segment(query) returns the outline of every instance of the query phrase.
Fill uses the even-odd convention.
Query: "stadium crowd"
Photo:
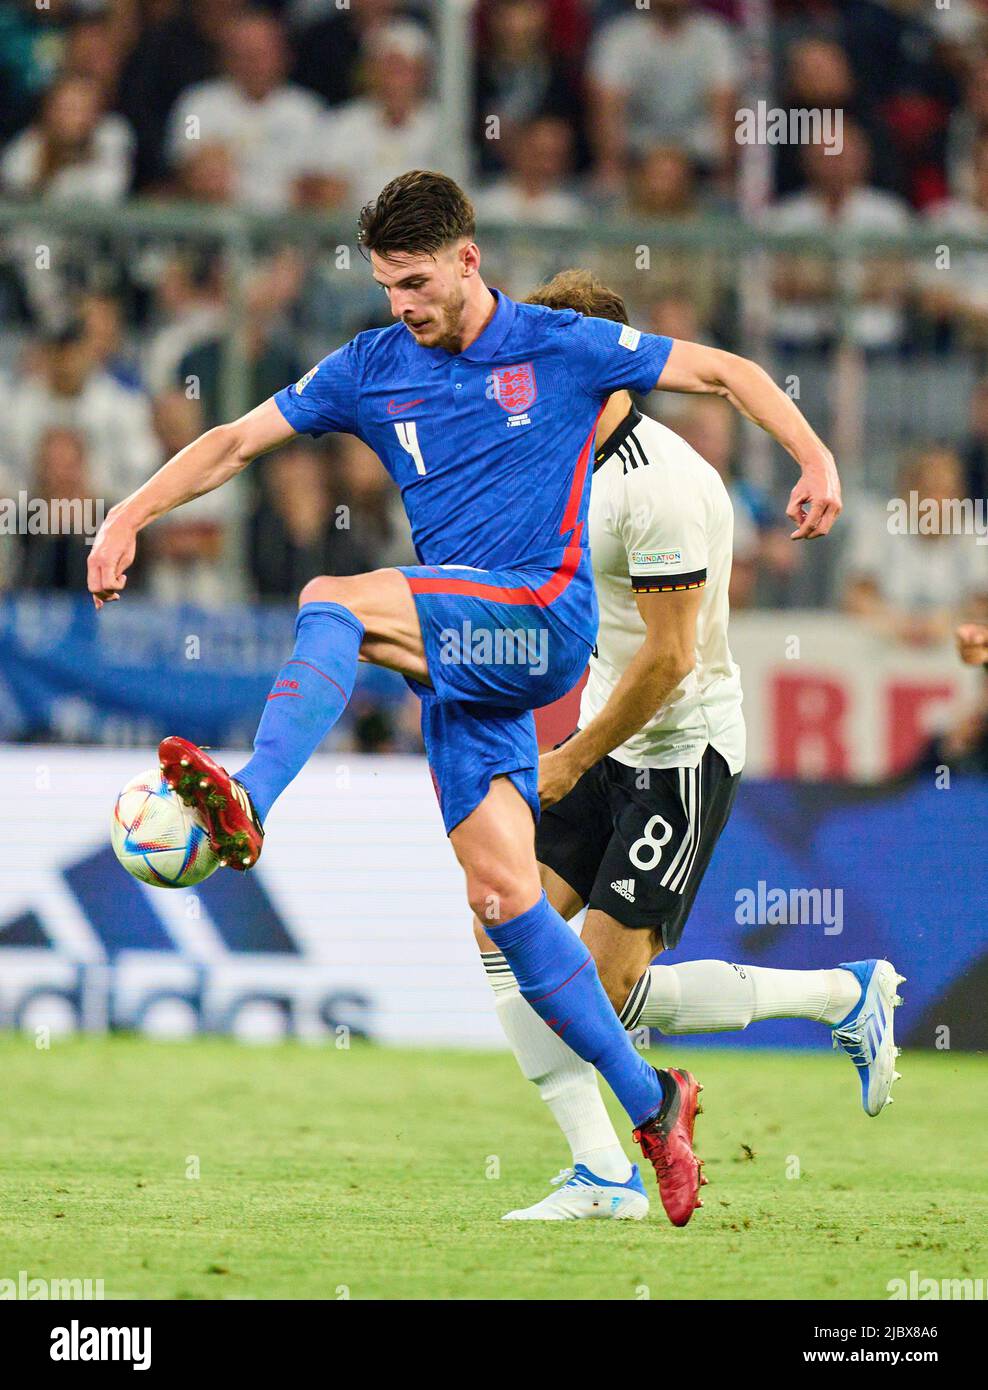
[[[594,231],[610,219],[644,226],[746,216],[792,232],[926,228],[988,237],[988,2],[955,0],[946,8],[907,0],[775,0],[766,85],[778,105],[844,111],[843,148],[774,146],[770,195],[759,208],[745,201],[734,113],[752,95],[750,47],[732,0],[485,0],[475,10],[471,183],[481,223],[491,227],[492,280],[517,296],[560,266],[551,228],[586,228],[582,258],[626,295],[635,321],[654,330],[752,351],[741,339],[736,266],[712,250],[668,252],[638,275]],[[0,198],[46,204],[118,205],[132,198],[278,214],[307,210],[347,220],[393,175],[410,167],[443,167],[444,137],[435,95],[435,17],[427,0],[46,0],[0,0]],[[988,464],[988,251],[956,256],[947,277],[928,264],[885,256],[855,267],[851,284],[825,256],[777,256],[771,274],[771,348],[811,382],[838,369],[843,353],[893,389],[878,394],[904,408],[901,369],[909,371],[929,447],[895,451],[882,488],[855,510],[821,582],[786,538],[784,469],[776,486],[745,468],[741,434],[732,410],[719,400],[650,402],[728,479],[737,512],[734,606],[840,603],[911,642],[929,641],[988,594],[988,553],[967,536],[908,537],[925,563],[885,544],[885,499],[896,486],[939,496],[985,497]],[[40,238],[34,222],[0,230],[0,409],[0,494],[119,499],[177,449],[224,416],[224,344],[232,325],[224,248],[206,234]],[[400,505],[373,454],[348,436],[317,444],[302,440],[253,468],[234,517],[226,494],[203,498],[150,532],[131,581],[157,596],[217,604],[230,594],[229,544],[235,536],[242,593],[289,598],[313,572],[347,573],[414,559]],[[330,246],[314,249],[273,233],[255,244],[242,289],[250,400],[265,398],[352,332],[388,320],[361,267],[341,291]],[[81,537],[26,538],[0,562],[0,586],[72,589],[82,584],[87,550]],[[54,244],[40,274],[38,240]],[[499,255],[496,227],[513,236]],[[864,444],[887,428],[877,417]]]

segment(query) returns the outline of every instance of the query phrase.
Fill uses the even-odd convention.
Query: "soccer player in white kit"
[[[858,1069],[864,1110],[875,1116],[890,1102],[896,1054],[891,1017],[901,979],[887,960],[853,961],[828,970],[776,970],[718,961],[697,961],[671,966],[650,964],[658,953],[675,948],[736,794],[746,750],[740,672],[730,653],[727,630],[733,535],[733,508],[721,477],[683,439],[636,409],[627,391],[610,396],[597,426],[588,528],[600,622],[576,734],[541,759],[539,785],[542,815],[535,839],[542,880],[550,901],[567,920],[588,907],[582,932],[616,1012],[629,1030],[643,1025],[673,1034],[736,1030],[763,1018],[806,1018],[827,1026]],[[628,1161],[604,1107],[593,1068],[578,1058],[521,997],[509,967],[476,921],[475,932],[502,1026],[525,1076],[534,1082],[570,1144],[572,1161],[547,1197],[505,1219],[552,1220],[597,1218],[640,1219],[648,1212],[648,1198],[637,1168]],[[628,323],[623,301],[586,271],[563,271],[528,301]]]

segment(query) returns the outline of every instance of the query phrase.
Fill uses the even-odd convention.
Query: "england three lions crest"
[[[537,386],[532,362],[493,368],[493,395],[503,410],[512,415],[524,412],[533,404],[537,396]]]

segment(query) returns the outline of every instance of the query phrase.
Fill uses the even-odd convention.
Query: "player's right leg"
[[[554,1033],[602,1074],[635,1125],[634,1134],[656,1171],[663,1206],[673,1225],[686,1225],[699,1201],[700,1166],[690,1148],[697,1084],[683,1073],[653,1069],[632,1045],[602,990],[591,954],[551,905],[542,890],[535,858],[531,805],[507,776],[497,776],[477,807],[451,830],[450,839],[466,877],[468,901],[494,946],[503,954],[525,1000]]]
[[[550,1193],[532,1206],[508,1212],[503,1219],[532,1221],[598,1219],[642,1219],[649,1211],[649,1199],[638,1168],[628,1160],[601,1095],[595,1068],[581,1058],[539,1017],[522,996],[507,961],[475,917],[474,931],[487,977],[493,992],[497,1017],[524,1077],[534,1084],[571,1148],[571,1165],[553,1179]],[[568,920],[583,906],[570,887],[550,871],[543,871],[542,879],[549,902]]]
[[[200,748],[176,736],[164,739],[158,751],[162,772],[187,803],[199,809],[209,829],[211,843],[227,866],[242,870],[254,865],[262,849],[264,821],[274,801],[292,781],[339,718],[352,695],[359,659],[371,660],[428,685],[429,676],[416,606],[404,576],[394,568],[351,577],[318,577],[307,584],[300,595],[294,651],[276,677],[259,724],[250,761],[233,778]]]
[[[674,1225],[685,1225],[699,1203],[700,1165],[692,1151],[692,1135],[699,1088],[692,1076],[674,1069],[659,1072],[664,1103],[646,1124],[636,1123],[635,1139],[656,1171],[663,1208]],[[606,1057],[581,1044],[582,1021],[574,1010],[579,1002],[552,991],[539,995],[519,980],[521,1002],[528,1001],[557,1036],[598,1069],[633,1118],[622,1088],[627,1082],[616,1066],[627,1066],[628,1054],[635,1057],[640,1072],[650,1070],[626,1036],[627,1052]],[[610,1161],[621,1163],[619,1144],[598,1096],[592,1099],[588,1076],[574,1076],[575,1106],[571,1122],[581,1133],[581,1150],[610,1150]],[[518,1026],[510,1040],[519,1045],[522,1070],[546,1065],[555,1070],[572,1068],[546,1036],[524,1026],[520,1009],[515,1009],[513,1019]],[[504,931],[491,926],[491,906],[483,896],[468,892],[472,906],[486,933],[486,944],[502,952],[506,968],[516,973]],[[574,951],[579,939],[571,928],[552,936],[557,966],[573,966],[576,976],[587,966],[593,968],[592,957]],[[593,824],[598,823],[604,839],[610,835],[610,822],[594,816],[589,806],[575,818],[586,837],[593,837]],[[497,857],[493,827],[485,827],[477,847]],[[578,1177],[597,1187],[606,1187],[610,1180],[591,1169]],[[577,906],[582,900],[579,884],[572,884],[563,906]],[[555,886],[566,894],[568,880],[560,875]],[[624,1187],[630,1178],[638,1188],[638,1177],[624,1169]],[[603,1143],[592,1143],[591,1126],[603,1139]],[[631,1203],[637,1209],[630,1215],[643,1215],[640,1201]],[[593,982],[598,996],[601,991],[593,969]],[[593,790],[585,784],[585,793],[592,802]],[[623,1205],[626,1195],[610,1193],[610,1197],[620,1197]],[[487,955],[485,965],[492,966],[492,954]],[[579,941],[579,952],[586,952],[586,946]],[[535,1049],[542,1053],[542,1059],[536,1058]],[[592,1021],[599,1027],[599,1018]]]
[[[497,1017],[524,1077],[533,1083],[570,1146],[571,1165],[562,1184],[555,1182],[548,1196],[531,1206],[507,1213],[505,1220],[639,1219],[648,1213],[649,1201],[637,1167],[628,1160],[601,1095],[596,1070],[579,1056],[539,1017],[522,996],[508,962],[475,917],[474,932],[487,977],[494,994]],[[579,860],[569,872],[574,879],[585,878],[582,893],[556,870],[540,864],[540,877],[549,902],[564,919],[571,920],[583,907],[611,830],[607,808],[595,805],[600,790],[596,779],[587,775],[571,795],[569,808],[574,824],[573,845]]]
[[[604,1075],[635,1125],[645,1123],[657,1113],[662,1103],[662,1088],[653,1069],[637,1054],[613,1013],[587,948],[549,903],[542,888],[534,851],[534,826],[530,804],[507,775],[494,776],[481,801],[450,830],[450,842],[465,875],[468,902],[495,946],[502,952],[525,998],[538,1015],[585,1060],[590,1062]]]

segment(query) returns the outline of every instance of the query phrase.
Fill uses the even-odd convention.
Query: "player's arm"
[[[784,393],[758,364],[727,351],[678,339],[674,340],[656,388],[677,392],[718,394],[724,397],[747,418],[766,430],[797,461],[802,475],[791,492],[786,512],[797,528],[792,534],[793,540],[827,535],[842,508],[841,487],[833,455],[809,424],[791,398]]]
[[[597,716],[559,748],[540,758],[539,793],[543,807],[560,800],[590,767],[644,727],[695,666],[696,623],[703,589],[693,588],[651,593],[635,592],[635,599],[646,628],[645,638]]]
[[[109,510],[93,544],[88,563],[88,586],[97,608],[117,597],[126,584],[126,571],[134,560],[138,532],[145,526],[184,503],[220,487],[246,467],[251,460],[287,441],[295,432],[272,398],[236,421],[210,429],[171,458],[143,486]]]

